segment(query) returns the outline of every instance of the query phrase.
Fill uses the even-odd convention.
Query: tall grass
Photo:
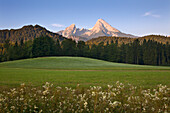
[[[170,90],[167,86],[159,85],[154,89],[144,89],[141,87],[136,87],[130,84],[126,85],[126,86],[118,81],[114,85],[109,85],[104,89],[99,86],[92,86],[88,88],[83,88],[78,85],[75,89],[70,88],[66,87],[55,87],[51,84],[47,82],[42,87],[36,88],[38,87],[27,86],[22,83],[20,87],[9,89],[11,90],[0,92],[0,113],[13,112],[13,113],[20,112],[31,112],[40,113],[42,112],[47,113],[51,112],[54,113],[58,113],[72,112],[77,113],[82,112],[86,113],[87,112],[91,113],[92,112],[96,113],[103,112],[131,112],[145,112],[149,113],[154,112],[169,112],[170,106],[169,108],[170,102]]]

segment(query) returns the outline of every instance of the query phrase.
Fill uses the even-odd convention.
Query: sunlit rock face
[[[64,30],[58,32],[59,34],[65,36],[63,37],[72,38],[72,39],[77,41],[81,40],[86,41],[90,39],[99,37],[100,36],[109,36],[122,37],[126,37],[135,38],[137,37],[129,34],[126,34],[121,32],[115,28],[113,27],[105,21],[102,19],[98,19],[96,23],[93,28],[89,29],[87,29],[81,28],[83,29],[76,28],[75,24],[72,24],[72,25],[68,27]]]

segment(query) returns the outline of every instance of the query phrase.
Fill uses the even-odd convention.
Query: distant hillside
[[[56,33],[51,32],[44,28],[38,25],[33,26],[31,25],[27,25],[29,26],[25,26],[19,29],[4,30],[0,30],[0,43],[5,43],[3,42],[7,39],[10,39],[11,42],[15,42],[16,40],[19,41],[22,39],[25,41],[31,40],[35,40],[34,39],[43,35],[46,35],[55,39],[63,40],[64,38],[60,35]]]
[[[94,38],[90,40],[89,40],[85,43],[89,45],[95,44],[98,45],[99,43],[104,42],[104,44],[109,43],[109,44],[113,41],[114,43],[117,39],[118,43],[119,44],[125,43],[124,44],[130,43],[137,39],[141,42],[143,42],[144,39],[146,39],[146,41],[151,40],[156,41],[160,43],[166,44],[168,42],[170,45],[170,37],[163,36],[157,35],[150,35],[146,36],[138,38],[134,38],[120,37],[105,37],[107,36],[102,37]]]

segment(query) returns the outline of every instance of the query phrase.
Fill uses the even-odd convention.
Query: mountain
[[[38,25],[32,26],[33,25],[29,25],[27,26],[23,26],[22,28],[18,29],[4,30],[0,30],[0,43],[4,43],[5,40],[8,39],[12,42],[19,41],[22,39],[25,41],[32,40],[33,40],[38,37],[45,35],[49,36],[50,37],[51,37],[56,40],[57,39],[61,40],[66,39],[60,35],[56,33],[51,32],[44,28]]]
[[[113,41],[114,43],[117,39],[118,43],[119,44],[125,43],[124,44],[130,43],[137,39],[141,42],[143,42],[144,38],[146,41],[150,40],[165,44],[168,42],[170,45],[170,37],[163,36],[157,35],[150,35],[146,36],[137,38],[133,38],[121,37],[108,37],[104,36],[96,38],[91,39],[87,41],[86,40],[86,44],[90,45],[95,44],[97,45],[102,42],[105,44],[110,43]]]
[[[73,24],[71,25],[64,30],[57,32],[59,34],[65,37],[67,37],[77,41],[79,40],[83,40],[85,41],[88,39],[85,37],[80,36],[82,35],[86,32],[90,30],[88,30],[83,28],[82,29],[76,28],[75,24]]]
[[[98,20],[94,26],[94,27],[90,29],[86,29],[82,28],[83,29],[76,28],[75,24],[72,24],[72,25],[68,27],[64,30],[57,32],[59,34],[65,36],[63,37],[71,38],[77,41],[80,40],[86,41],[92,39],[92,38],[96,38],[100,36],[109,36],[122,37],[126,37],[135,38],[137,37],[129,34],[127,34],[123,33],[118,30],[114,28],[105,21],[102,19],[98,19]]]

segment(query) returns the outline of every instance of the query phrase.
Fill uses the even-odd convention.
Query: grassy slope
[[[153,87],[157,85],[158,84],[165,84],[169,86],[170,86],[170,67],[152,66],[144,66],[124,64],[107,62],[93,59],[76,57],[49,57],[45,58],[37,58],[24,60],[12,61],[8,62],[0,63],[0,87],[10,87],[17,86],[22,83],[32,84],[37,86],[41,85],[47,81],[50,82],[54,83],[55,85],[64,86],[69,86],[74,87],[78,83],[79,83],[84,87],[91,85],[99,85],[104,86],[108,84],[112,84],[114,82],[119,80],[120,81],[124,83],[130,83],[134,85],[148,87]]]
[[[170,67],[154,66],[137,65],[127,64],[119,63],[115,63],[99,60],[89,58],[77,57],[45,57],[41,58],[37,58],[22,60],[11,61],[0,63],[0,67],[18,68],[25,68],[42,69],[71,69],[69,70],[76,69],[81,69],[79,70],[87,69],[85,70],[91,69],[98,70],[98,69],[102,70],[119,69],[169,69],[170,71]]]

